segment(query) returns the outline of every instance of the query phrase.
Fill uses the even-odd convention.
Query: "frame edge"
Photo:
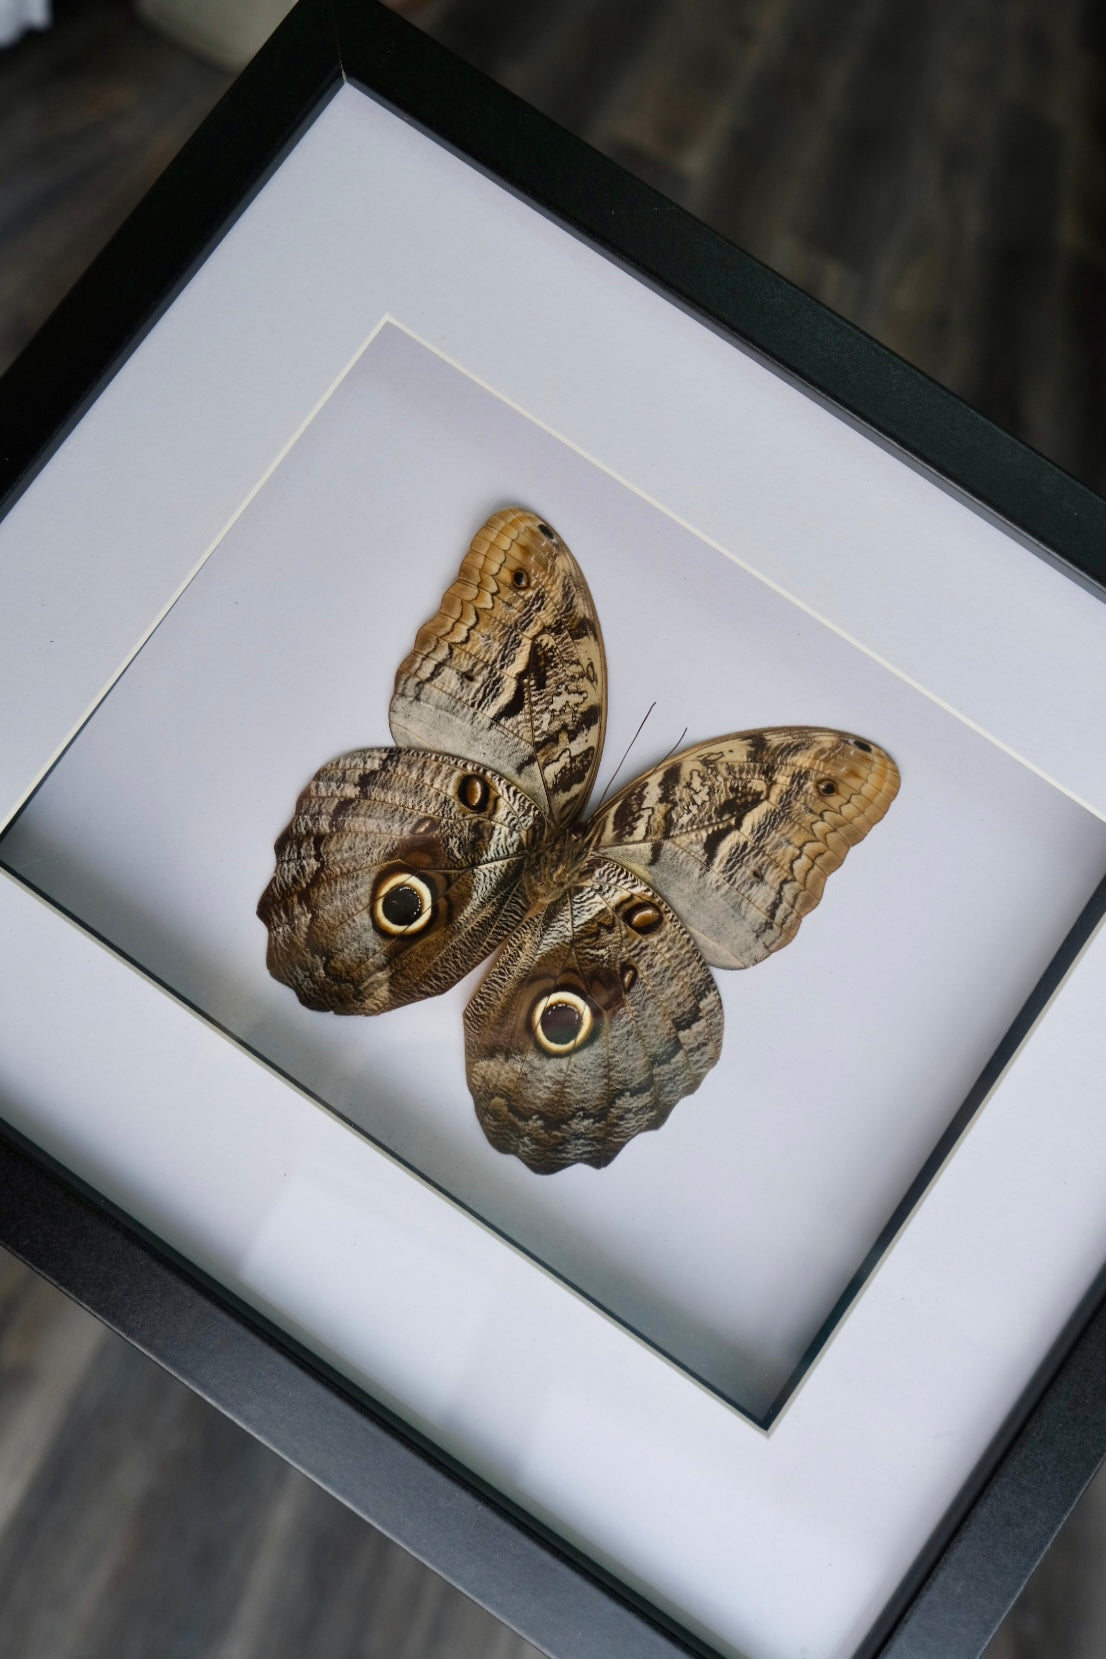
[[[0,519],[11,508],[259,191],[344,78],[330,0],[300,0],[160,175],[0,379]],[[93,336],[81,324],[90,313],[101,325]],[[4,410],[19,410],[19,419],[4,418]]]
[[[123,1217],[57,1161],[0,1120],[0,1245],[364,1519],[541,1650],[594,1659],[717,1659],[716,1653],[644,1600],[489,1488],[275,1326]]]
[[[540,210],[741,348],[751,349],[813,394],[954,486],[967,500],[1023,534],[1038,552],[1053,556],[1099,592],[1106,584],[1106,500],[869,335],[695,217],[375,0],[333,0],[345,78]],[[425,108],[434,109],[434,129],[425,124]]]

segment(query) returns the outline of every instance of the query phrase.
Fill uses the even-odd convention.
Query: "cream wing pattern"
[[[397,745],[463,754],[492,767],[528,793],[555,827],[572,822],[587,801],[602,751],[606,713],[606,678],[602,639],[591,594],[575,560],[554,529],[530,512],[513,508],[493,515],[477,534],[436,615],[419,630],[413,650],[399,668],[388,720]]]
[[[606,719],[606,676],[598,617],[581,569],[553,527],[530,511],[514,507],[494,514],[476,534],[458,574],[397,673],[389,720],[397,747],[357,750],[328,763],[311,779],[276,847],[276,868],[257,909],[269,932],[268,967],[308,1008],[371,1015],[447,990],[491,954],[491,964],[464,1012],[466,1071],[479,1122],[490,1144],[542,1175],[582,1162],[601,1169],[636,1135],[662,1125],[678,1101],[698,1088],[722,1052],[723,1007],[709,966],[746,968],[789,943],[846,855],[883,816],[898,790],[899,773],[889,754],[867,738],[819,728],[785,727],[736,733],[696,745],[646,772],[580,823],[599,763]]]
[[[710,964],[731,969],[749,967],[793,940],[802,919],[820,902],[827,878],[885,813],[898,788],[898,770],[888,754],[869,740],[813,728],[775,728],[736,734],[692,747],[631,783],[595,816],[589,828],[590,843],[655,885],[676,908]]]

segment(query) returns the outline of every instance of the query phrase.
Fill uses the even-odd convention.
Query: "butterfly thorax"
[[[532,856],[522,880],[531,912],[542,911],[572,887],[590,856],[590,849],[586,841],[572,827],[551,829]]]

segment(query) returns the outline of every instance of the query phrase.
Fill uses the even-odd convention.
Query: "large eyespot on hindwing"
[[[372,895],[371,910],[373,924],[377,931],[387,937],[408,937],[422,932],[432,920],[435,894],[426,881],[408,870],[395,870],[378,878]]]
[[[596,1028],[596,1013],[588,999],[569,987],[561,987],[537,997],[530,1011],[530,1027],[536,1044],[540,1050],[553,1057],[566,1056],[578,1050],[593,1036]]]

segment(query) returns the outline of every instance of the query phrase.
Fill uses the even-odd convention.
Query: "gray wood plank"
[[[28,37],[0,56],[0,353],[0,371],[61,298],[229,84],[229,75],[190,58],[138,24],[126,0],[68,0],[53,31]]]
[[[1101,408],[1099,273],[1106,268],[1106,160],[1101,109],[1106,106],[1103,8],[1083,0],[934,0],[921,7],[897,0],[627,0],[617,11],[605,0],[542,0],[537,8],[506,8],[500,0],[435,0],[413,14],[419,24],[918,365],[1096,488],[1106,487],[1106,440]]]
[[[0,1531],[0,1650],[7,1659],[260,1659],[519,1659],[541,1659],[531,1647],[224,1417],[0,1251],[0,1497],[6,1512]],[[25,1435],[36,1450],[29,1469],[7,1486],[10,1448]]]
[[[0,1535],[15,1516],[70,1411],[74,1397],[106,1339],[106,1331],[79,1308],[58,1295],[4,1252],[0,1252]]]

